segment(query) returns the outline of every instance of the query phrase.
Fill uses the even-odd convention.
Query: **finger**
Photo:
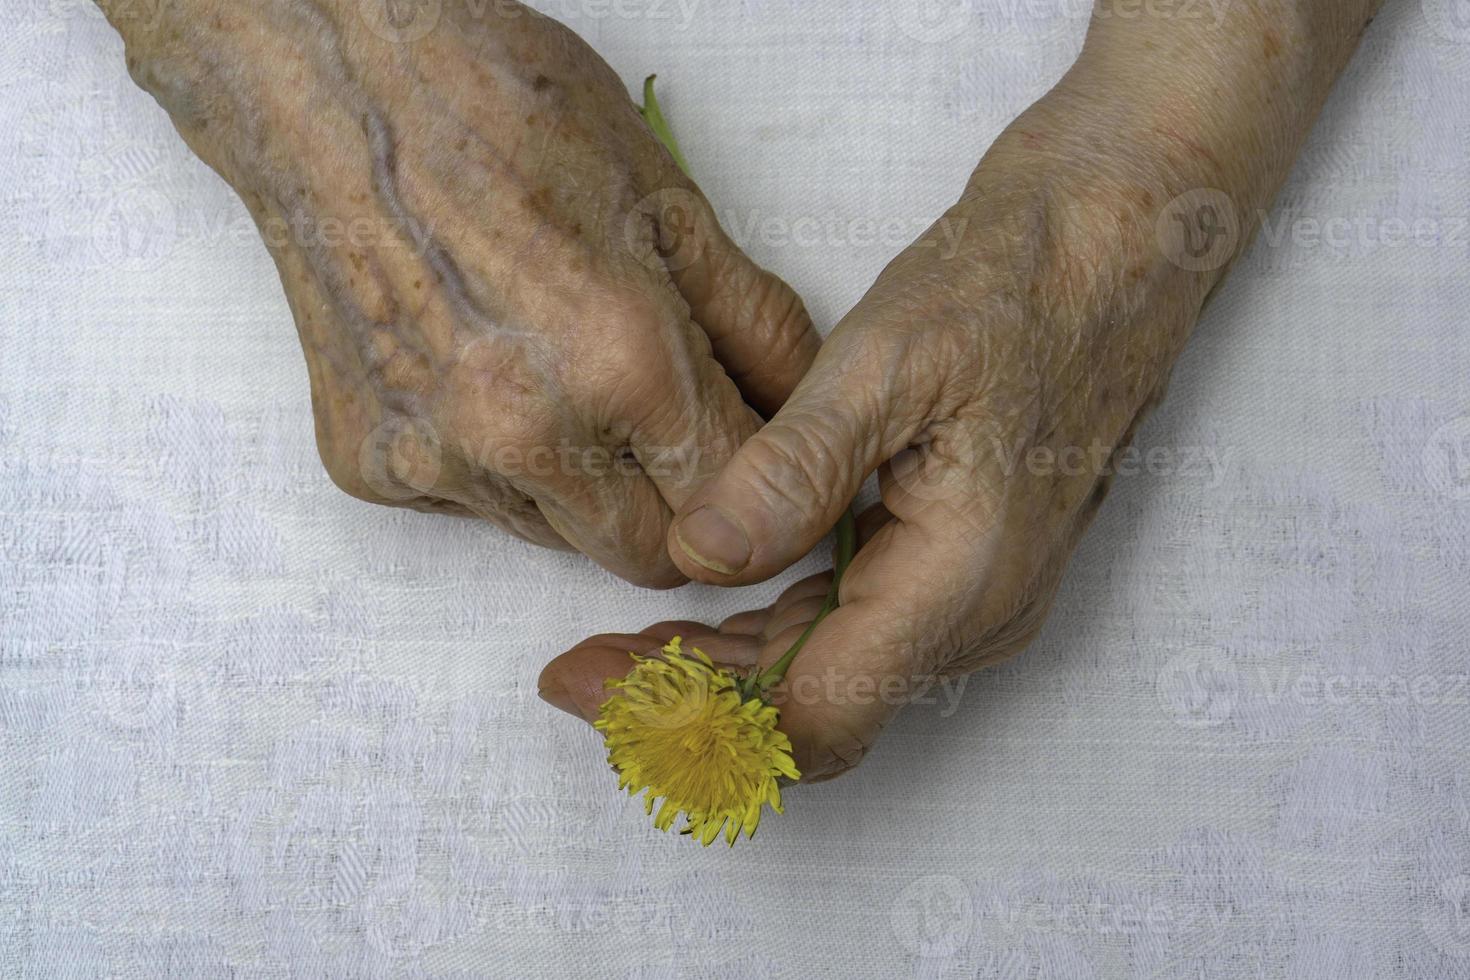
[[[719,629],[722,634],[726,632],[745,635],[759,635],[763,633],[764,628],[770,617],[771,609],[767,608],[741,612],[729,617],[720,624]]]
[[[828,598],[825,593],[820,596],[815,596],[787,603],[772,616],[766,628],[766,635],[773,638],[779,637],[787,630],[795,626],[804,627],[818,617]]]
[[[733,631],[718,630],[708,625],[692,621],[663,621],[652,625],[640,631],[640,635],[655,638],[662,644],[667,644],[677,638],[681,639],[685,649],[698,649],[718,664],[733,666],[748,666],[754,663],[759,651],[758,638],[753,634],[743,634]]]
[[[657,622],[641,630],[640,634],[658,639],[665,645],[677,637],[688,639],[714,634],[715,629],[705,624],[692,621],[675,620]]]
[[[669,543],[674,562],[690,577],[715,584],[747,584],[769,578],[805,554],[832,528],[871,471],[912,442],[936,409],[937,375],[905,341],[902,331],[880,335],[851,320],[837,329],[800,385],[775,418],[740,448],[728,466],[681,507]]]
[[[401,502],[402,507],[423,513],[459,517],[487,522],[501,530],[528,543],[553,550],[569,551],[574,550],[545,520],[533,502],[527,498],[523,505],[503,510],[475,509],[451,499],[426,496],[417,496]],[[400,502],[389,501],[389,505],[398,506]]]
[[[585,642],[552,660],[543,670],[538,680],[538,694],[547,703],[567,713],[591,723],[597,719],[601,706],[609,696],[604,682],[624,677],[634,665],[633,654],[615,644]]]
[[[474,510],[451,502],[446,505],[462,509],[465,513],[489,522],[501,530],[530,544],[553,550],[566,551],[576,550],[546,520],[532,501],[529,508],[511,513]],[[437,508],[431,505],[425,509],[429,512],[437,512]]]
[[[538,694],[544,700],[563,711],[591,722],[595,720],[609,693],[604,687],[604,681],[622,678],[634,665],[635,657],[653,654],[668,641],[647,633],[625,634],[606,633],[588,637],[547,664],[538,679]]]
[[[758,635],[727,633],[725,634],[711,634],[686,643],[686,648],[698,649],[711,659],[718,666],[737,668],[746,668],[756,664],[764,641]]]
[[[595,407],[588,420],[589,434],[603,440],[610,450],[627,449],[670,508],[676,509],[727,463],[738,447],[756,431],[761,421],[715,358],[709,340],[690,319],[687,304],[667,285],[648,284],[643,290],[621,296],[603,329],[592,332],[591,336],[618,336],[620,342],[585,352],[589,375],[599,379],[598,388],[586,401]]]
[[[924,654],[916,635],[935,613],[927,599],[915,599],[916,605],[906,607],[892,597],[880,595],[841,606],[821,622],[789,670],[776,700],[780,710],[781,726],[793,743],[793,756],[805,781],[844,773],[862,760],[890,719],[914,692]],[[768,646],[762,658],[778,658],[804,626],[797,622]]]
[[[1031,580],[1032,557],[999,547],[998,541],[1017,539],[1006,513],[910,493],[895,483],[885,490],[885,506],[893,514],[850,563],[842,582],[839,607],[821,622],[785,677],[781,706],[782,728],[790,735],[804,780],[828,779],[857,765],[894,714],[915,697],[939,683],[944,700],[959,694],[944,678],[963,664],[964,671],[1010,656],[1027,643],[1039,625],[1044,608],[1015,610],[1016,582]],[[785,648],[775,642],[762,653],[762,663],[778,658]],[[986,622],[1004,624],[990,634],[975,635]]]
[[[707,333],[717,359],[749,403],[768,418],[777,411],[807,371],[821,347],[821,338],[798,295],[783,280],[754,263],[725,233],[708,202],[691,184],[686,192],[655,195],[659,247],[675,284],[690,306],[692,319]]]
[[[604,634],[586,640],[552,660],[543,670],[538,682],[538,694],[550,704],[590,723],[596,720],[609,694],[605,683],[623,678],[634,665],[633,654],[646,655],[655,651],[666,642],[644,634]],[[747,667],[756,662],[761,650],[759,637],[730,634],[718,636],[708,635],[700,639],[699,648],[717,664],[740,668]]]
[[[414,426],[405,434],[393,434],[394,456],[432,476],[435,494],[453,500],[484,516],[499,514],[526,524],[530,531],[543,522],[563,541],[622,579],[650,588],[672,588],[686,580],[667,557],[661,537],[674,513],[658,488],[621,443],[608,444],[596,419],[578,409],[586,403],[599,404],[595,389],[605,378],[619,376],[612,366],[588,364],[587,390],[565,388],[559,380],[542,389],[527,385],[525,398],[498,399],[494,392],[507,387],[508,361],[519,355],[483,337],[469,342],[456,354],[456,397],[446,401],[435,426]],[[606,335],[626,325],[607,313],[609,320],[594,325]],[[567,355],[586,364],[584,348],[573,348]],[[636,330],[623,331],[636,341]]]
[[[655,483],[637,466],[624,461],[608,471],[563,474],[529,485],[535,495],[537,509],[552,529],[566,542],[618,577],[644,588],[667,589],[683,585],[687,579],[669,559],[660,534],[671,522],[672,512]]]
[[[351,464],[341,465],[342,451],[323,455],[338,462],[328,470],[335,482],[352,495],[368,501],[409,508],[423,512],[476,517],[530,543],[563,551],[572,547],[547,520],[532,497],[517,489],[513,484],[445,447],[436,429],[424,420],[387,416],[374,427],[350,455]],[[319,440],[331,441],[331,423],[318,426]],[[322,398],[316,388],[318,372],[312,367],[314,398]],[[333,407],[319,407],[318,415],[331,417]],[[658,565],[657,554],[649,553],[648,562]],[[657,551],[666,553],[661,539]],[[670,565],[676,579],[683,577]]]

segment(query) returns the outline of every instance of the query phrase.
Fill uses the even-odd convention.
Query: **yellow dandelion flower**
[[[608,684],[618,690],[603,706],[595,728],[604,734],[609,762],[620,775],[620,787],[635,797],[646,792],[646,811],[651,814],[659,799],[664,800],[654,820],[655,828],[668,831],[681,812],[687,820],[682,832],[697,838],[707,847],[723,830],[731,846],[743,831],[749,839],[755,834],[764,805],[783,812],[778,777],[799,778],[788,737],[776,728],[779,712],[759,696],[744,697],[739,680],[730,670],[719,669],[698,649],[686,653],[677,637],[663,651],[663,657],[636,658],[638,663],[624,679]]]

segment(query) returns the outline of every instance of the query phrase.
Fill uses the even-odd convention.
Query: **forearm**
[[[1140,201],[1131,217],[1148,221],[1178,195],[1218,190],[1230,202],[1238,226],[1231,260],[1242,251],[1290,170],[1333,85],[1351,57],[1382,0],[1244,0],[1219,4],[1158,0],[1140,11],[1140,0],[1099,0],[1083,51],[1063,80],[1009,129],[992,152],[1002,156],[1045,157],[1047,165],[1075,170],[1078,160],[1091,169],[1100,200],[1110,196],[1125,208]],[[1228,260],[1211,264],[1197,285],[1208,290],[1228,268]]]
[[[1139,136],[1174,140],[1186,175],[1223,181],[1246,202],[1259,204],[1264,184],[1273,187],[1285,178],[1331,88],[1349,60],[1381,0],[1256,0],[1225,4],[1220,20],[1097,19],[1068,85],[1121,91],[1136,88],[1131,123]],[[1103,7],[1125,0],[1102,0]]]

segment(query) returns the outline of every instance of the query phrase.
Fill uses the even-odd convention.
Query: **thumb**
[[[824,345],[811,369],[773,420],[742,446],[724,469],[691,497],[670,529],[670,553],[676,565],[693,579],[719,585],[743,585],[767,579],[803,556],[823,538],[856,496],[863,482],[879,465],[905,448],[921,430],[934,399],[928,391],[935,376],[910,361],[907,345],[886,339],[848,318]]]

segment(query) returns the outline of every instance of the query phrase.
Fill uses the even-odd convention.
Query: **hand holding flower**
[[[1230,10],[1223,26],[1097,19],[1079,62],[1062,82],[1001,135],[972,177],[960,201],[893,263],[827,340],[810,371],[778,414],[681,508],[670,534],[670,554],[683,573],[710,584],[745,585],[765,580],[801,557],[833,526],[869,475],[877,472],[884,506],[865,516],[865,542],[841,582],[840,607],[820,623],[786,678],[790,689],[832,673],[874,688],[897,678],[916,694],[929,679],[960,675],[1016,654],[1037,634],[1071,555],[1111,486],[1109,456],[1127,445],[1163,393],[1170,370],[1210,294],[1241,251],[1288,171],[1335,77],[1354,48],[1377,0],[1272,0]],[[795,700],[783,704],[781,722],[804,780],[842,773],[862,759],[898,706],[893,699]],[[582,708],[604,680],[627,671],[600,636],[554,660],[541,680],[552,701]],[[696,642],[712,656],[777,657],[791,640],[793,602],[783,596],[767,621],[751,614]]]

